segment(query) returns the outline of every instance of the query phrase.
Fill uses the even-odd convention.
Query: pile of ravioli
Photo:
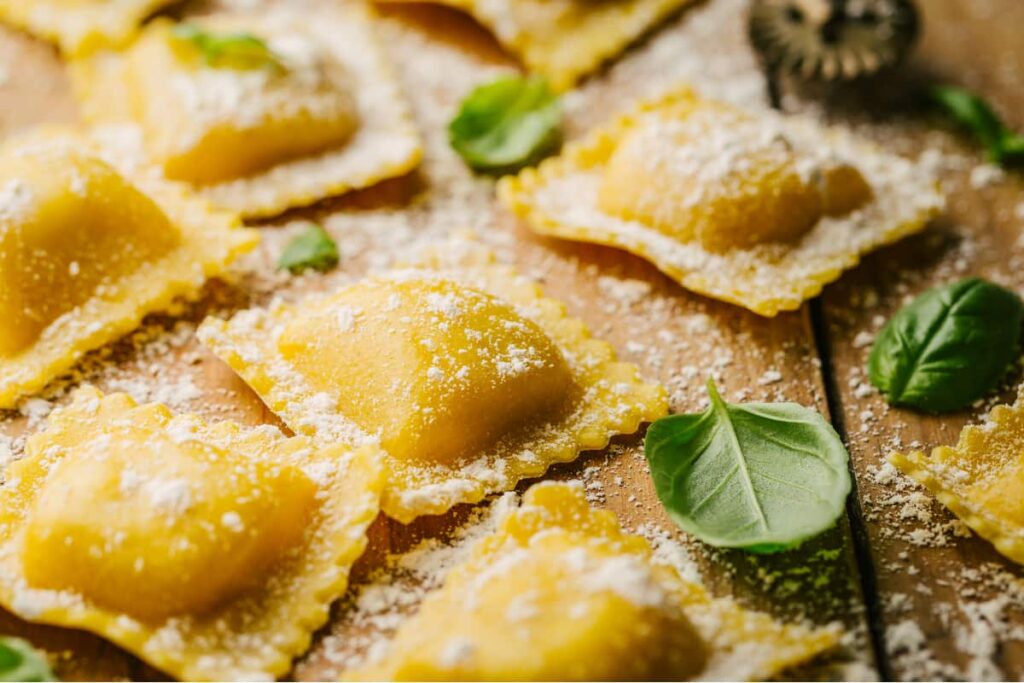
[[[26,443],[25,456],[6,467],[0,489],[0,605],[27,621],[93,631],[174,677],[201,680],[264,679],[286,675],[347,589],[349,570],[367,547],[367,528],[381,514],[404,523],[509,490],[668,413],[666,394],[527,278],[479,251],[442,250],[415,263],[300,300],[206,319],[197,337],[251,386],[288,430],[213,421],[83,386]],[[164,17],[143,23],[165,0],[0,0],[0,18],[53,42],[67,55],[86,125],[78,128],[39,128],[0,145],[0,409],[13,409],[74,368],[81,358],[133,331],[145,317],[202,297],[208,279],[233,277],[235,260],[258,245],[259,232],[242,224],[410,172],[423,156],[420,137],[403,94],[374,35],[372,9],[344,1],[310,12],[283,9],[203,16],[194,21],[210,33],[255,36],[271,48],[282,68],[242,68],[212,63]],[[807,122],[744,112],[678,87],[567,147],[560,156],[499,183],[499,197],[540,233],[618,246],[647,258],[686,287],[767,315],[797,307],[869,250],[921,229],[942,205],[931,178],[913,164]],[[741,659],[750,678],[767,678],[836,646],[839,631],[784,624],[709,594],[656,557],[646,540],[624,532],[612,513],[591,509],[578,485],[537,483],[395,633],[394,641],[349,677],[373,679],[635,679],[708,677],[727,658]],[[564,90],[683,4],[685,0],[542,0],[459,2],[529,66]]]

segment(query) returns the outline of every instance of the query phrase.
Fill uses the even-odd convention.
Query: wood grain
[[[962,257],[965,233],[977,244],[965,269],[1022,284],[1013,260],[1021,220],[1012,216],[1024,196],[1016,179],[977,193],[964,184],[969,169],[949,173],[954,185],[953,211],[926,235],[885,251],[826,292],[819,307],[768,319],[685,292],[645,262],[615,250],[538,238],[495,206],[491,181],[471,178],[447,147],[444,124],[469,84],[513,64],[486,32],[457,12],[435,7],[388,7],[380,27],[429,144],[424,168],[412,175],[261,224],[266,242],[237,283],[211,286],[202,302],[184,312],[185,330],[174,333],[175,319],[157,316],[148,321],[156,341],[117,344],[109,362],[87,362],[83,377],[104,389],[189,383],[198,390],[175,407],[252,424],[277,420],[227,367],[197,346],[187,333],[206,313],[226,314],[276,295],[293,296],[343,283],[410,251],[410,245],[443,238],[448,231],[465,229],[530,275],[645,373],[669,387],[675,412],[702,408],[704,378],[713,374],[728,399],[794,400],[827,413],[830,402],[848,432],[874,564],[866,567],[878,589],[867,597],[882,618],[874,635],[883,638],[908,617],[920,622],[930,658],[969,670],[950,627],[935,611],[931,596],[918,595],[910,609],[894,609],[894,595],[918,594],[924,584],[946,603],[968,586],[959,570],[990,562],[1009,569],[981,540],[959,538],[946,548],[919,547],[889,534],[898,506],[875,504],[893,492],[872,474],[896,432],[926,444],[950,442],[967,415],[937,421],[897,411],[886,413],[878,398],[857,399],[848,383],[865,353],[853,338],[896,307],[903,295],[937,279],[948,259]],[[879,82],[867,92],[807,92],[788,84],[787,108],[805,109],[824,99],[829,117],[851,125],[909,155],[934,144],[957,149],[950,134],[935,135],[919,110],[905,107],[905,79],[917,83],[937,75],[982,86],[1008,112],[1021,111],[1023,92],[1015,81],[1024,57],[1012,27],[1024,25],[1017,0],[979,2],[970,9],[955,0],[926,2],[926,35],[916,61],[899,82]],[[714,551],[686,539],[711,589],[782,617],[842,622],[852,635],[844,652],[797,675],[818,678],[877,676],[858,563],[847,519],[832,531],[795,551],[771,557]],[[764,102],[764,82],[745,42],[743,0],[711,0],[681,14],[567,98],[569,137],[578,135],[640,97],[685,79],[714,94],[741,102]],[[58,59],[50,48],[8,30],[0,30],[0,64],[8,75],[0,87],[0,135],[40,122],[74,120],[74,106]],[[651,523],[676,534],[655,498],[641,454],[641,435],[618,438],[611,448],[554,469],[549,476],[563,479],[584,477],[629,528]],[[27,625],[3,613],[0,631],[21,634],[58,655],[57,672],[66,679],[157,678],[160,674],[90,634]],[[295,223],[310,219],[322,222],[338,239],[344,257],[341,268],[329,276],[293,279],[271,276],[275,255]],[[357,583],[383,563],[387,554],[404,551],[423,538],[442,538],[470,512],[464,507],[405,526],[380,518],[371,530],[371,548],[353,572]],[[340,608],[292,674],[299,679],[324,679],[340,674],[329,644],[352,632]],[[1022,649],[1010,642],[996,653],[1004,677],[1023,677]],[[918,663],[882,652],[882,674],[916,676]],[[12,436],[32,430],[24,417],[7,413],[0,428]],[[878,93],[889,91],[902,118],[894,122],[878,105]],[[861,433],[861,412],[870,408],[879,418]],[[872,290],[878,306],[858,306]]]
[[[1024,24],[1024,4],[1017,2],[962,3],[955,0],[932,0],[922,3],[925,31],[915,57],[902,72],[856,90],[811,93],[790,87],[790,109],[818,108],[823,101],[828,119],[856,124],[866,134],[907,155],[941,152],[943,187],[949,197],[949,211],[929,231],[871,257],[822,296],[820,314],[827,333],[828,370],[855,467],[873,563],[881,636],[887,643],[883,674],[900,679],[958,678],[1019,680],[1024,676],[1023,603],[1017,585],[1021,570],[977,536],[962,537],[950,513],[935,502],[918,503],[920,489],[879,469],[892,450],[954,444],[963,425],[977,420],[994,402],[1013,401],[1020,372],[1010,373],[1002,393],[961,414],[932,416],[887,407],[880,397],[863,389],[865,362],[873,333],[910,297],[933,285],[947,283],[969,275],[980,275],[1020,291],[1024,290],[1022,228],[1024,224],[1024,182],[1018,172],[986,183],[983,156],[974,145],[921,108],[920,88],[930,82],[950,82],[980,91],[1017,129],[1024,127],[1024,54],[1018,32]]]

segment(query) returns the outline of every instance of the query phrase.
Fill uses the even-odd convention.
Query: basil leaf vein
[[[671,518],[683,529],[712,546],[741,548],[755,552],[773,552],[791,548],[831,527],[842,513],[851,487],[846,450],[834,429],[817,412],[792,403],[727,404],[721,397],[710,380],[707,389],[712,403],[704,413],[673,415],[651,424],[644,445],[657,495]]]
[[[512,172],[538,161],[555,148],[560,140],[561,116],[561,104],[542,77],[505,77],[476,88],[464,99],[458,113],[449,124],[449,139],[453,148],[474,170],[492,173]]]
[[[338,264],[340,257],[337,245],[326,231],[320,226],[316,224],[311,224],[292,239],[280,256],[278,262],[278,270],[286,269],[295,274],[311,269],[323,272],[329,270]]]
[[[890,404],[934,412],[951,411],[966,407],[995,387],[1005,374],[1017,355],[1024,310],[1024,305],[1015,293],[979,278],[968,278],[961,281],[926,291],[898,312],[881,330],[869,355],[868,372],[870,382],[883,393]]]
[[[23,639],[11,637],[0,637],[0,681],[7,681],[40,682],[57,680],[45,656]]]

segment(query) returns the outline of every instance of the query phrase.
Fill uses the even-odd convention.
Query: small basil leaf
[[[958,282],[926,291],[898,312],[879,333],[869,357],[868,370],[870,380],[885,396],[892,405],[907,406],[931,412],[951,411],[966,407],[996,386],[1016,356],[1024,313],[1024,306],[1016,294],[979,278],[969,278]]]
[[[291,240],[280,256],[278,262],[278,269],[286,269],[295,274],[311,269],[324,272],[336,266],[339,261],[339,252],[335,243],[328,234],[320,225],[311,224]]]
[[[53,681],[57,680],[44,655],[35,649],[27,642],[19,638],[7,637],[0,637],[0,681],[15,681],[32,682]]]
[[[658,497],[668,513],[682,529],[711,545],[765,553],[789,549],[831,527],[842,513],[851,487],[847,451],[833,428],[816,412],[793,403],[769,403],[727,404],[718,393],[713,382],[707,382],[711,404],[705,413],[672,415],[650,425],[645,441],[645,451]]]
[[[192,24],[183,23],[175,26],[172,30],[172,36],[178,40],[187,43],[200,52],[207,65],[216,68],[230,68],[244,70],[268,68],[283,72],[284,66],[280,58],[262,39],[247,33],[218,34],[210,32]]]
[[[493,173],[512,172],[539,160],[556,147],[560,139],[561,109],[559,101],[542,78],[506,77],[475,88],[463,101],[459,112],[449,125],[449,137],[451,145],[474,170]]]
[[[993,162],[1000,162],[1002,155],[1002,143],[1008,132],[1002,121],[990,106],[978,96],[967,90],[952,86],[934,86],[928,90],[931,99],[938,104],[952,120],[969,131],[982,143]]]

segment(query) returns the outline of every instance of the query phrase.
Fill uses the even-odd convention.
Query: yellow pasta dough
[[[125,43],[135,34],[143,20],[161,8],[171,5],[178,0],[0,0],[0,20],[10,23],[44,39],[56,43],[63,52],[72,54]]]
[[[690,0],[436,0],[444,4],[464,10],[494,33],[499,42],[520,59],[528,69],[546,77],[556,91],[567,90],[583,77],[595,71],[607,60],[612,59],[674,12],[688,4]]]
[[[527,490],[522,505],[503,518],[496,532],[477,543],[467,561],[453,569],[440,589],[427,596],[416,614],[404,623],[375,661],[348,676],[356,680],[687,680],[712,677],[723,659],[742,659],[739,669],[753,679],[764,679],[833,647],[840,639],[837,630],[782,625],[763,614],[749,612],[729,600],[714,600],[699,586],[682,578],[675,568],[655,561],[649,544],[641,537],[624,534],[612,512],[591,510],[579,485],[545,482]]]
[[[995,406],[983,425],[970,425],[964,428],[955,447],[944,446],[933,449],[930,456],[920,451],[890,454],[889,460],[902,471],[925,486],[948,508],[973,530],[992,543],[999,552],[1016,562],[1024,564],[1024,499],[1020,494],[1024,481],[1024,391],[1015,404]]]
[[[342,288],[326,296],[239,313],[229,321],[208,318],[199,329],[199,338],[242,376],[293,430],[325,441],[378,442],[384,447],[389,475],[381,508],[403,523],[421,515],[442,513],[458,503],[478,502],[488,493],[511,489],[519,480],[542,474],[553,463],[574,460],[582,450],[604,448],[613,434],[632,433],[642,424],[667,413],[664,388],[642,382],[634,365],[616,362],[610,345],[591,339],[582,322],[566,317],[563,305],[542,296],[537,286],[509,269],[492,263],[447,264],[437,261],[428,267],[401,270]]]
[[[236,256],[256,246],[258,233],[240,228],[236,215],[217,211],[172,183],[155,180],[142,171],[127,176],[82,140],[62,131],[52,131],[9,142],[0,151],[0,315],[7,322],[0,331],[0,408],[12,408],[20,397],[42,388],[49,380],[72,367],[82,354],[110,342],[135,328],[146,314],[167,309],[175,298],[196,296],[207,278],[221,274]]]
[[[90,630],[114,642],[166,672],[182,679],[264,679],[286,673],[293,658],[308,649],[312,632],[327,620],[329,605],[345,591],[349,568],[366,546],[365,530],[377,514],[383,472],[373,448],[316,447],[305,437],[285,438],[275,426],[244,428],[230,422],[207,423],[196,415],[175,415],[159,404],[137,405],[126,393],[103,396],[90,386],[77,391],[71,405],[52,414],[48,429],[29,438],[25,457],[8,466],[0,498],[0,601],[6,609],[29,621]]]
[[[416,166],[422,154],[420,140],[401,92],[376,42],[366,9],[359,5],[340,5],[311,13],[282,9],[256,14],[212,15],[181,24],[157,20],[124,52],[100,53],[74,62],[71,72],[85,115],[101,142],[157,164],[168,178],[189,182],[214,203],[247,216],[266,216],[404,174]]]
[[[561,155],[499,183],[501,200],[539,233],[620,247],[647,259],[688,289],[743,306],[766,317],[794,309],[859,261],[860,255],[920,230],[944,205],[931,174],[910,161],[885,153],[842,132],[822,129],[808,120],[747,112],[716,102],[702,99],[686,88],[636,106],[633,111],[566,148]]]

